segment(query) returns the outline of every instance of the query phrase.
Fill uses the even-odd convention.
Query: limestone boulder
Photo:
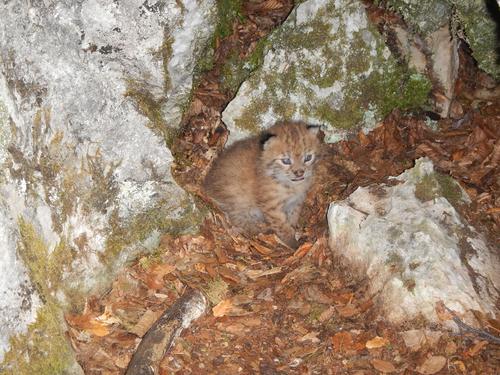
[[[391,322],[399,324],[422,316],[430,322],[436,323],[440,322],[436,313],[436,305],[441,302],[450,309],[456,311],[467,323],[476,324],[472,311],[476,310],[486,314],[495,314],[500,282],[498,248],[491,244],[461,217],[455,207],[468,203],[468,196],[452,178],[435,172],[431,160],[419,159],[413,168],[394,178],[390,185],[381,185],[359,188],[345,201],[332,203],[328,210],[329,243],[332,250],[361,276],[368,277],[370,289],[380,307]]]
[[[17,350],[28,350],[29,345],[12,348],[6,359],[11,367],[20,373],[32,359],[44,373],[60,373],[51,364],[67,362],[57,359],[65,352],[64,336],[48,317],[59,316],[59,308],[84,303],[84,294],[105,286],[115,271],[134,254],[155,247],[162,232],[183,232],[195,226],[200,215],[192,199],[175,183],[169,171],[173,157],[168,147],[189,97],[195,65],[213,32],[216,20],[216,1],[174,0],[121,1],[84,0],[80,1],[3,1],[0,8],[0,180],[0,362],[8,349],[10,336],[22,333],[29,342],[31,330],[46,331],[56,338],[42,342],[38,357],[28,358],[33,352],[12,354]]]

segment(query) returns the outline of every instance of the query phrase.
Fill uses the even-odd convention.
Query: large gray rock
[[[498,251],[487,244],[482,236],[463,220],[457,212],[453,205],[465,204],[468,198],[457,183],[448,176],[440,175],[434,172],[432,163],[427,159],[419,159],[414,168],[396,177],[394,186],[381,185],[357,189],[346,201],[331,203],[328,214],[330,234],[329,243],[332,250],[345,259],[360,276],[369,278],[370,292],[376,295],[377,301],[389,320],[397,324],[423,316],[431,322],[440,322],[436,313],[436,304],[441,301],[444,305],[462,315],[463,319],[470,324],[476,324],[472,310],[495,314],[500,282]]]
[[[193,201],[172,179],[169,168],[173,158],[167,146],[172,140],[172,131],[179,123],[183,108],[188,100],[196,59],[214,30],[216,1],[176,0],[117,1],[83,0],[79,1],[3,1],[0,6],[0,189],[0,361],[8,345],[9,336],[26,330],[27,323],[32,321],[41,296],[46,303],[60,306],[83,300],[80,296],[110,278],[114,269],[127,260],[127,254],[153,247],[162,231],[187,229],[195,223],[197,214]]]
[[[362,1],[338,0],[308,0],[297,6],[283,25],[270,36],[264,48],[264,58],[262,66],[243,83],[237,95],[224,111],[222,119],[231,132],[230,142],[273,124],[277,120],[299,120],[322,125],[327,135],[326,142],[334,142],[354,129],[374,127],[378,121],[396,107],[406,109],[419,106],[426,100],[430,84],[423,75],[407,70],[396,62],[377,30],[369,22]]]

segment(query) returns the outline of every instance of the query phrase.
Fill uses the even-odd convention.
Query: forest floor
[[[393,112],[370,134],[360,133],[348,140],[327,146],[302,214],[300,247],[295,251],[286,247],[272,234],[250,239],[237,235],[214,208],[196,234],[176,237],[164,235],[156,252],[145,256],[119,274],[107,295],[89,298],[83,313],[68,316],[69,336],[85,374],[120,374],[124,372],[140,339],[161,314],[189,287],[204,291],[211,303],[211,310],[182,333],[161,363],[160,374],[375,374],[379,373],[422,374],[500,374],[500,346],[466,332],[455,333],[444,330],[438,325],[430,326],[422,320],[395,327],[387,323],[377,307],[376,297],[367,293],[367,281],[356,278],[328,248],[326,214],[329,203],[347,198],[357,187],[379,184],[413,166],[415,159],[426,156],[432,160],[437,170],[455,178],[469,194],[472,203],[459,212],[494,244],[500,243],[500,184],[498,171],[500,162],[500,97],[493,81],[477,69],[466,48],[459,49],[460,69],[455,91],[457,112],[453,119],[437,120],[439,130],[433,131],[426,125],[425,114]],[[221,112],[235,93],[220,84],[222,67],[229,54],[237,50],[242,60],[251,53],[259,40],[285,19],[293,6],[290,0],[248,2],[243,17],[236,18],[230,35],[217,39],[213,67],[200,75],[190,108],[186,112],[183,128],[173,150],[177,163],[173,168],[174,177],[187,190],[203,198],[199,186],[211,160],[224,145],[228,133],[220,121]],[[500,322],[490,317],[478,316],[484,331],[500,336]]]

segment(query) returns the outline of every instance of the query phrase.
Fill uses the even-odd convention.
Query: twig
[[[461,331],[464,331],[472,333],[480,337],[493,343],[500,344],[500,337],[495,336],[484,330],[475,328],[461,321],[455,313],[455,312],[448,308],[449,307],[444,306],[446,309],[452,316],[453,321],[457,324]]]

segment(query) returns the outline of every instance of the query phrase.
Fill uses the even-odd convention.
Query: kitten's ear
[[[320,126],[318,125],[307,125],[306,127],[309,132],[315,135],[317,135],[320,129]]]
[[[275,134],[267,132],[262,132],[264,133],[261,133],[259,141],[262,150],[266,149],[266,148],[268,145],[268,141],[276,136]]]

